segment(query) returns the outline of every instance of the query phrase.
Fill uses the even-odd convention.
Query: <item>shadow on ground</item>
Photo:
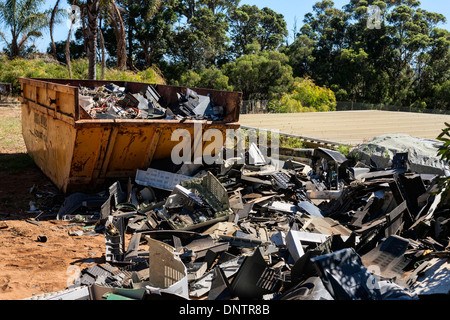
[[[34,218],[38,212],[30,212],[32,208],[32,203],[35,203],[36,207],[41,207],[43,204],[48,206],[59,197],[59,191],[54,185],[35,164],[31,157],[25,153],[0,153],[0,219],[10,220],[13,219]]]

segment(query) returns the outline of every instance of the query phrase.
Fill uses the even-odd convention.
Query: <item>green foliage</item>
[[[258,35],[260,28],[259,24],[260,20],[260,9],[256,6],[244,5],[234,10],[230,15],[230,26],[231,38],[233,43],[230,49],[233,55],[239,56],[243,54],[249,54],[246,50],[246,46],[254,42]]]
[[[450,124],[445,122],[446,128],[442,129],[441,134],[436,138],[443,143],[438,149],[438,156],[440,156],[441,160],[445,161],[450,164]],[[439,191],[443,191],[442,198],[442,203],[448,204],[450,201],[450,177],[441,177],[438,184],[439,186]]]
[[[21,58],[10,60],[5,57],[0,57],[0,82],[4,82],[11,83],[14,91],[17,92],[20,88],[20,84],[16,78],[20,77],[51,78],[68,78],[68,72],[66,67],[55,61],[46,57],[46,58],[27,59]],[[141,82],[155,83],[164,84],[165,82],[160,73],[155,67],[138,72],[126,71],[119,71],[115,69],[111,69],[107,68],[105,74],[105,80],[119,80]],[[74,79],[87,79],[88,73],[88,59],[79,59],[72,61],[72,71]],[[98,74],[100,74],[100,66],[97,64]]]
[[[289,56],[294,72],[294,76],[301,77],[309,74],[319,86],[327,86],[335,92],[338,99],[372,103],[379,103],[423,108],[450,109],[447,83],[450,79],[450,32],[436,27],[447,19],[441,14],[430,12],[420,8],[420,1],[404,0],[389,1],[359,0],[348,0],[343,9],[335,8],[333,1],[323,0],[314,4],[312,12],[305,15],[304,23],[294,42],[283,51]],[[381,22],[378,28],[368,28],[368,9],[369,5],[377,5],[381,10]]]
[[[259,145],[264,145],[270,147],[272,144],[272,135],[271,131],[249,130],[240,128],[243,135],[245,148],[248,149],[250,145],[250,141],[257,141]],[[299,138],[280,134],[275,135],[279,139],[277,143],[278,146],[284,148],[305,148],[305,143]],[[232,146],[236,148],[236,145]]]
[[[292,137],[280,135],[280,147],[291,148],[305,148],[305,145],[303,141],[299,138]]]
[[[166,81],[161,71],[156,65],[152,65],[152,66],[145,69],[141,71],[137,72],[137,74],[139,77],[141,82],[146,82],[156,84],[166,84]]]
[[[261,33],[258,38],[259,42],[261,46],[261,50],[274,50],[278,48],[288,34],[286,23],[284,19],[283,15],[277,13],[269,8],[266,7],[261,10]]]
[[[333,91],[329,88],[317,86],[312,79],[308,78],[300,79],[294,82],[294,89],[292,92],[283,94],[281,98],[278,100],[273,101],[272,110],[276,112],[288,113],[305,112],[328,111],[334,111],[336,107],[336,99]]]
[[[193,12],[191,10],[185,11],[185,7],[181,8],[183,16],[184,14],[188,21],[188,26],[177,27],[170,45],[169,49],[175,61],[180,62],[187,65],[188,69],[199,69],[208,68],[217,64],[218,60],[225,54],[227,48],[226,44],[229,39],[227,35],[228,27],[227,16],[223,13],[216,13],[207,5],[198,5]]]
[[[347,145],[341,144],[337,147],[337,151],[338,151],[347,157],[349,157],[351,149],[353,148],[352,145]]]
[[[158,70],[153,67],[151,67],[144,70],[135,72],[129,70],[123,71],[116,70],[118,69],[107,68],[105,72],[105,80],[116,80],[123,81],[142,82],[153,83],[164,84],[165,82]],[[99,68],[99,66],[96,67]]]
[[[232,91],[233,87],[228,84],[229,78],[221,72],[222,71],[214,67],[210,68],[197,71],[190,70],[181,76],[179,81],[174,84],[188,87],[207,88],[219,90],[223,90]]]
[[[83,58],[84,54],[84,47],[83,43],[79,43],[72,40],[70,43],[70,54],[71,60],[74,60]],[[56,58],[59,62],[66,63],[65,48],[66,44],[66,40],[60,40],[62,41],[57,41],[55,42],[56,52],[57,53]],[[46,53],[50,55],[52,54],[52,50],[51,43],[49,43],[49,45],[46,51]]]
[[[295,26],[293,43],[288,44],[286,23],[283,16],[269,8],[243,4],[238,0],[117,0],[126,33],[127,65],[129,69],[142,71],[120,73],[111,68],[106,71],[106,79],[163,81],[160,69],[169,83],[226,90],[242,91],[244,99],[276,99],[271,109],[283,111],[333,110],[333,103],[310,101],[305,97],[292,97],[294,79],[310,77],[318,87],[331,88],[337,100],[406,106],[412,106],[414,110],[437,109],[450,109],[450,31],[438,27],[447,20],[442,14],[425,11],[417,0],[347,0],[343,8],[337,8],[332,0],[319,0],[304,17],[302,27]],[[31,40],[41,36],[48,25],[48,12],[42,8],[43,0],[5,0],[0,3],[0,20],[4,32],[0,36],[5,44],[3,52],[10,57],[31,57],[35,49]],[[100,2],[102,7],[99,26],[105,41],[108,67],[116,65],[118,42],[113,17],[107,12],[106,3]],[[74,35],[70,48],[75,78],[88,78],[86,63],[86,33],[79,29]],[[3,77],[14,83],[14,74],[35,74],[42,76],[41,71],[47,69],[34,64],[26,67],[18,66],[18,71],[6,68]],[[376,4],[381,10],[381,22],[378,28],[368,28],[368,8]],[[58,61],[65,63],[65,41],[56,42]],[[64,68],[59,66],[45,72],[60,77],[66,77]],[[87,23],[87,14],[83,14],[83,26]],[[84,2],[79,2],[84,12]],[[279,105],[282,96],[285,101]]]
[[[315,59],[313,53],[316,42],[305,35],[299,35],[292,44],[286,47],[282,50],[289,58],[289,63],[293,69],[294,76],[302,76],[311,74],[311,65]]]
[[[180,85],[188,87],[197,87],[200,81],[201,81],[201,77],[197,72],[192,70],[189,70],[179,78],[181,79],[173,84],[178,85]]]
[[[146,0],[131,1],[125,0],[118,0],[118,3],[125,9],[122,15],[124,22],[128,25],[127,30],[128,53],[133,65],[139,69],[144,69],[149,67],[161,60],[163,55],[167,53],[172,38],[174,25],[178,18],[175,8],[176,1]],[[109,45],[108,47],[112,52],[116,47]],[[108,53],[114,56],[113,52]]]
[[[254,54],[243,55],[234,61],[223,66],[222,70],[225,75],[229,77],[230,84],[233,86],[234,90],[243,92],[243,100],[255,98],[261,98],[270,99],[291,90],[294,80],[292,73],[292,67],[288,65],[289,58],[284,54],[277,51],[262,51]]]
[[[32,51],[28,45],[28,43],[31,39],[41,37],[42,35],[41,31],[48,26],[48,16],[49,12],[42,12],[40,8],[44,3],[44,0],[8,0],[0,2],[0,21],[7,30],[9,34],[8,36],[2,32],[0,32],[0,36],[6,45],[6,49],[5,51],[9,57],[21,57],[25,56]]]
[[[17,79],[19,77],[53,78],[66,78],[69,76],[66,68],[60,64],[42,59],[30,59],[18,58],[10,60],[5,57],[0,57],[0,82],[11,83],[14,91],[20,90],[20,84]]]

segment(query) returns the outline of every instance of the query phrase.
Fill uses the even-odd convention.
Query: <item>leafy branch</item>
[[[450,124],[445,122],[446,128],[442,129],[441,134],[436,139],[444,143],[438,148],[438,155],[440,158],[450,164]],[[441,203],[447,203],[450,199],[450,177],[441,177],[438,183],[439,188],[439,192],[442,192],[442,196],[443,202]]]

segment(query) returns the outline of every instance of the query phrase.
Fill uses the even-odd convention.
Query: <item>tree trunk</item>
[[[97,44],[98,30],[98,22],[99,4],[99,0],[86,0],[87,8],[88,21],[87,32],[87,53],[89,61],[88,78],[96,81]]]
[[[13,33],[12,32],[12,37],[10,53],[10,58],[14,58],[18,57],[20,53],[19,50],[18,41],[17,36]]]
[[[70,28],[69,31],[66,43],[65,50],[66,61],[68,69],[69,77],[71,80],[72,78],[71,60],[70,55],[70,43],[72,28]]]
[[[119,9],[116,4],[115,1],[111,1],[112,7],[112,22],[115,32],[117,44],[117,68],[121,71],[126,70],[127,56],[126,47],[126,32],[123,20],[121,15]]]
[[[133,56],[133,36],[134,18],[133,20],[130,13],[128,16],[128,30],[127,34],[128,46],[128,53],[127,58],[128,62],[127,63],[130,69],[132,69],[134,68],[132,56]]]
[[[101,65],[101,80],[104,80],[105,76],[106,63],[105,52],[105,46],[103,34],[101,28],[99,28],[99,34],[101,50],[101,58],[102,56]]]
[[[58,9],[59,1],[61,0],[57,0],[55,5],[51,13],[51,15],[49,23],[50,31],[51,45],[54,58],[57,59],[56,46],[54,41],[53,34],[54,21],[57,9]]]
[[[82,33],[84,41],[83,42],[84,50],[86,53],[87,55],[88,49],[87,50],[88,37],[86,21],[86,14],[85,10],[86,10],[85,6],[83,4],[81,11],[81,25]]]
[[[151,51],[150,46],[151,48],[150,42],[148,39],[144,39],[140,42],[144,55],[145,65],[145,69],[146,69],[151,66]]]

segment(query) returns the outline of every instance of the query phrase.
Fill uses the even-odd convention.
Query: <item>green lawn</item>
[[[26,148],[22,137],[21,114],[21,108],[17,106],[13,106],[9,107],[0,107],[0,171],[5,171],[9,173],[17,173],[35,165],[33,161],[26,152]]]

